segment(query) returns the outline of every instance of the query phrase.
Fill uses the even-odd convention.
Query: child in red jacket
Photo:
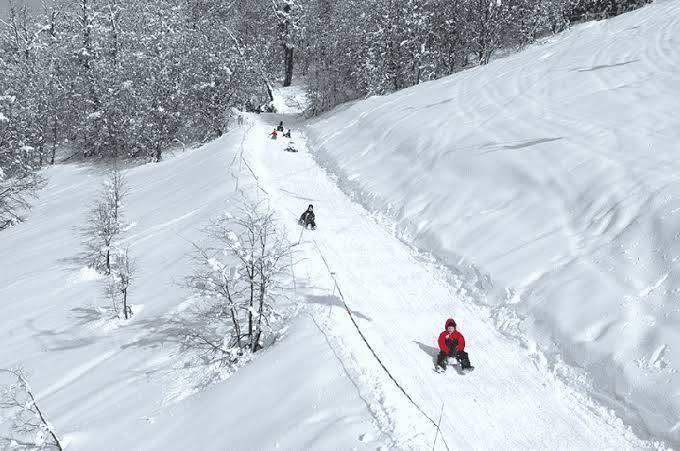
[[[437,366],[442,368],[445,372],[447,363],[449,357],[455,357],[461,365],[461,369],[469,369],[471,366],[468,355],[464,350],[465,348],[465,340],[463,335],[457,331],[457,326],[455,321],[450,317],[445,324],[445,330],[439,335],[438,342],[440,350],[437,360]]]

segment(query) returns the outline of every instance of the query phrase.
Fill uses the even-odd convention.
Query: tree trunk
[[[248,336],[252,344],[253,330],[253,315],[252,311],[254,303],[254,292],[255,288],[254,277],[254,268],[250,281],[250,296],[248,314]]]
[[[251,350],[252,352],[256,352],[260,349],[259,344],[259,340],[261,333],[262,332],[258,331],[253,341],[251,346]]]
[[[28,395],[30,399],[30,404],[34,407],[38,417],[41,422],[48,431],[53,441],[54,446],[60,451],[63,451],[64,448],[52,427],[39,407],[36,400],[34,395],[28,384],[28,382],[24,376],[20,373],[15,373],[24,389]]]
[[[123,301],[124,319],[126,319],[126,321],[129,317],[128,313],[127,298],[127,289],[123,289],[122,291],[123,295]]]
[[[264,302],[266,294],[266,284],[264,281],[260,283],[260,292],[259,301],[258,316],[255,337],[251,344],[251,348],[252,352],[256,352],[259,348],[259,341],[261,334],[261,327],[263,312]]]
[[[233,307],[230,308],[230,313],[232,321],[233,324],[238,347],[241,349],[241,338],[240,327],[237,319],[237,315]]]
[[[52,131],[53,139],[51,153],[51,160],[50,164],[53,165],[55,164],[55,159],[57,143],[57,124],[56,115],[53,119]]]
[[[293,71],[293,65],[294,61],[293,60],[294,48],[286,46],[284,49],[285,52],[284,57],[285,71],[285,75],[283,83],[283,87],[287,87],[291,85],[292,81]]]

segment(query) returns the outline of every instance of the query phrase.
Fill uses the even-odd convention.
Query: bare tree
[[[35,197],[37,189],[43,184],[43,180],[37,172],[30,170],[24,170],[7,177],[0,165],[0,231],[12,225],[24,221],[24,213],[30,209],[29,198]]]
[[[203,249],[195,244],[196,254],[194,258],[196,263],[194,274],[187,279],[187,286],[194,290],[198,295],[210,301],[209,305],[201,314],[224,324],[230,325],[229,339],[220,338],[216,340],[204,338],[200,338],[201,341],[212,343],[214,349],[220,349],[222,344],[226,345],[225,350],[235,346],[241,349],[243,336],[239,319],[242,308],[241,298],[243,294],[244,287],[239,278],[236,267],[220,262],[217,257],[221,252],[216,248]]]
[[[129,248],[116,251],[113,258],[109,281],[106,288],[106,292],[111,299],[116,313],[118,313],[118,303],[122,305],[123,318],[126,320],[130,318],[133,313],[128,301],[128,291],[133,280],[135,268],[134,267],[134,261],[130,259]]]
[[[0,374],[9,379],[8,383],[0,388],[0,410],[6,413],[5,417],[9,418],[8,424],[0,430],[8,436],[0,436],[0,447],[4,449],[44,450],[51,449],[56,449],[60,451],[64,449],[53,427],[48,420],[44,412],[38,404],[23,370],[19,369],[0,369]]]
[[[272,7],[277,20],[277,30],[279,43],[283,50],[284,72],[283,87],[291,86],[294,66],[294,54],[296,35],[299,31],[299,24],[298,26],[301,5],[292,0],[272,0]]]
[[[0,231],[25,219],[23,214],[30,208],[29,199],[35,196],[38,189],[42,186],[44,181],[38,172],[37,156],[34,148],[24,143],[21,135],[22,125],[14,96],[2,95],[0,99]]]
[[[261,215],[253,215],[258,221],[247,221],[255,227],[257,239],[256,254],[256,277],[258,285],[256,311],[255,315],[257,319],[251,338],[250,347],[253,352],[257,351],[262,345],[260,341],[264,326],[269,326],[268,320],[274,303],[277,297],[281,295],[281,276],[291,270],[288,263],[292,247],[285,237],[277,228],[273,213],[269,208],[261,210]]]
[[[187,284],[204,303],[197,314],[202,319],[200,330],[195,328],[187,331],[186,338],[210,352],[219,354],[233,360],[246,351],[255,352],[261,348],[263,334],[271,328],[271,319],[277,316],[274,307],[275,300],[282,296],[281,276],[289,270],[288,258],[292,247],[278,229],[274,215],[270,208],[262,204],[245,201],[239,209],[236,216],[227,215],[212,221],[205,231],[213,244],[209,247],[195,246],[195,271],[187,280]]]
[[[124,227],[122,220],[122,210],[123,200],[127,193],[127,188],[124,176],[117,170],[113,170],[103,185],[101,193],[90,211],[87,224],[84,230],[86,238],[85,242],[88,257],[91,266],[98,270],[103,270],[106,275],[111,274],[111,255],[114,242]]]

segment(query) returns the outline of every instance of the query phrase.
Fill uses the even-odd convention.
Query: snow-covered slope
[[[179,351],[169,320],[181,320],[189,293],[179,285],[190,272],[191,241],[201,242],[200,227],[226,209],[235,192],[235,181],[228,169],[248,127],[235,131],[206,146],[159,163],[126,170],[130,191],[125,210],[126,218],[136,223],[125,239],[137,264],[137,278],[129,293],[136,315],[126,324],[109,319],[100,309],[108,304],[102,293],[102,282],[74,259],[82,251],[80,231],[89,204],[94,200],[103,176],[88,165],[59,165],[46,171],[49,181],[26,222],[1,233],[0,240],[0,368],[24,365],[41,407],[70,450],[176,450],[273,449],[279,444],[286,448],[377,447],[381,442],[370,414],[319,329],[307,315],[295,320],[281,341],[227,380],[207,388],[215,368],[203,366]],[[250,190],[245,176],[239,186]]]
[[[249,117],[249,124],[204,147],[157,164],[126,170],[131,190],[125,215],[137,224],[126,236],[139,271],[130,295],[136,314],[127,324],[102,318],[101,282],[74,260],[81,248],[78,229],[102,179],[89,166],[65,165],[47,170],[49,181],[27,222],[0,234],[0,368],[24,364],[40,404],[70,449],[375,449],[383,444],[408,449],[629,449],[659,446],[649,435],[680,443],[679,308],[680,211],[678,147],[680,99],[680,0],[667,0],[606,22],[590,23],[492,64],[389,96],[348,105],[308,126],[310,154],[299,117],[271,115]],[[199,226],[222,211],[235,194],[235,175],[248,194],[270,199],[286,223],[296,249],[293,299],[305,302],[282,339],[225,381],[212,384],[214,371],[180,354],[168,320],[181,317],[190,300],[177,282],[190,272],[190,241],[200,240]],[[466,337],[475,372],[438,374],[432,370],[437,336],[447,316],[454,316]],[[290,140],[267,140],[272,125],[282,119],[291,127],[298,153],[282,152]],[[320,229],[301,234],[295,220],[309,202],[315,205]],[[296,113],[302,93],[296,88],[275,103],[281,112]],[[570,364],[587,369],[596,386],[587,394],[588,379]]]
[[[308,128],[316,158],[338,176],[345,191],[353,193],[369,210],[384,213],[396,220],[397,230],[407,240],[437,256],[455,272],[477,273],[478,285],[485,287],[498,326],[530,343],[535,340],[550,357],[558,353],[569,363],[587,369],[595,383],[594,394],[602,397],[643,435],[649,434],[680,444],[680,183],[680,0],[661,0],[650,6],[606,21],[583,24],[517,54],[481,67],[383,97],[373,97],[327,114]],[[477,358],[495,360],[495,349],[479,341],[474,352]],[[324,215],[332,216],[334,208],[326,205]],[[363,240],[356,246],[372,246]]]
[[[326,332],[332,348],[343,364],[382,430],[389,433],[396,448],[404,449],[463,449],[595,449],[599,448],[628,449],[653,446],[640,440],[610,412],[577,390],[568,387],[548,369],[535,351],[523,349],[512,340],[498,332],[490,321],[486,310],[472,302],[459,277],[449,277],[442,269],[400,241],[361,206],[351,201],[338,187],[335,179],[318,166],[308,151],[295,118],[262,114],[262,121],[244,143],[244,157],[258,178],[259,185],[282,215],[289,218],[289,239],[298,241],[295,271],[298,281],[306,281],[306,285],[298,285],[297,293],[306,299],[310,313]],[[477,369],[473,373],[461,374],[452,368],[447,374],[435,373],[436,339],[448,315],[454,315],[467,339],[467,348]],[[267,136],[273,124],[281,119],[292,128],[296,153],[284,152],[289,143],[287,139],[269,140]],[[303,232],[295,220],[310,202],[314,204],[319,229]],[[354,327],[347,310],[351,312],[362,334]],[[438,422],[442,433],[435,433]]]

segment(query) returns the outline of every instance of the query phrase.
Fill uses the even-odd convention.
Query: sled
[[[298,220],[297,223],[300,226],[304,228],[302,229],[307,229],[306,225],[305,225],[304,221],[300,220]],[[317,227],[312,225],[311,230],[316,230]]]
[[[466,353],[460,360],[456,357],[449,357],[447,360],[447,368],[452,367],[460,374],[464,374],[470,372],[474,370],[474,366],[470,365],[469,359]],[[444,373],[447,371],[438,365],[437,364],[435,359],[435,364],[434,371],[438,373]],[[467,363],[465,367],[463,367],[463,363]]]

